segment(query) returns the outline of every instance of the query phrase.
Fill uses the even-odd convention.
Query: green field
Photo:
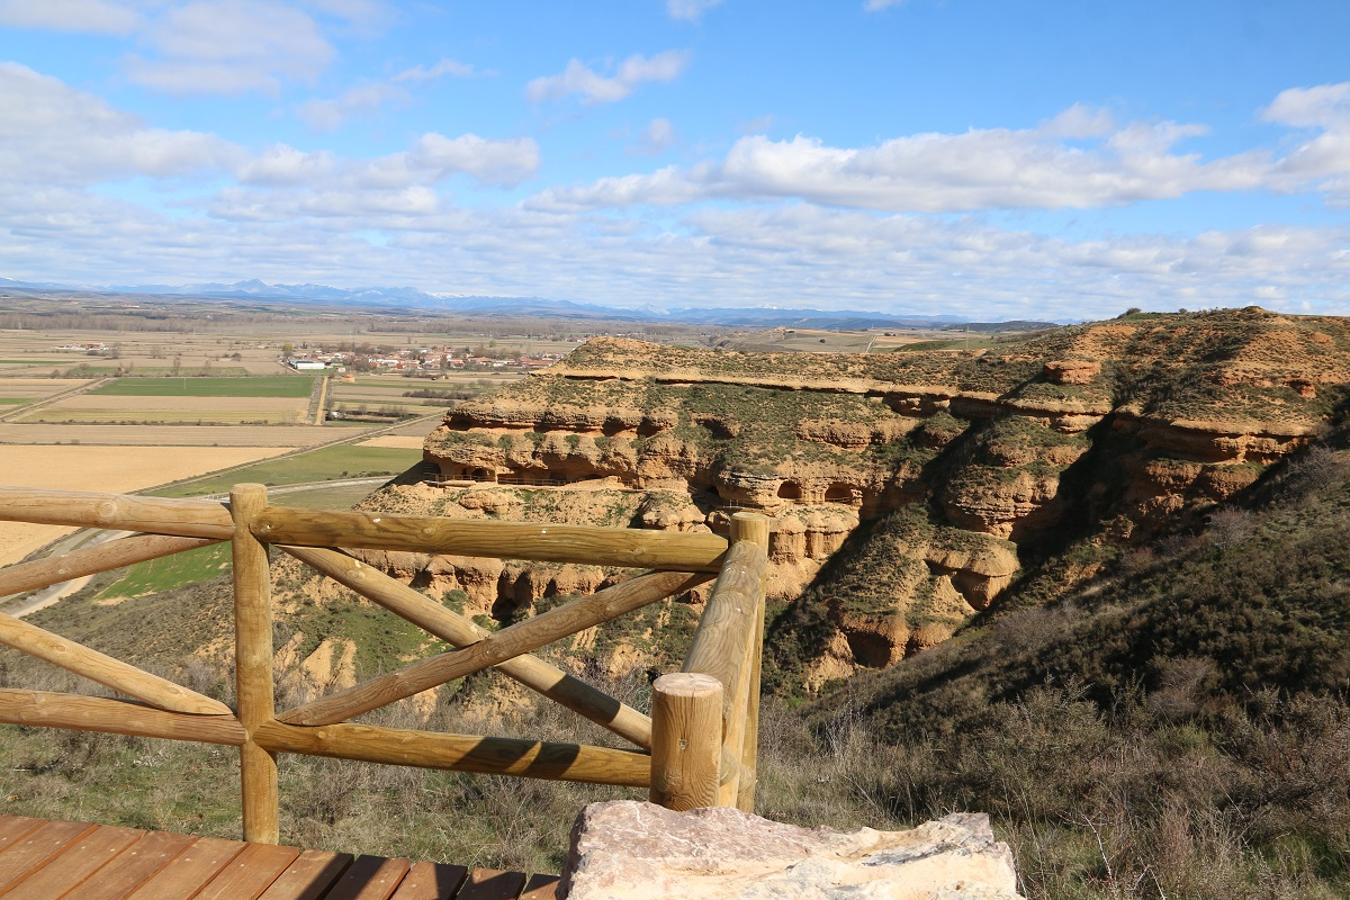
[[[255,377],[122,377],[91,392],[96,395],[127,396],[259,397],[280,398],[295,398],[308,397],[313,389],[313,378],[304,376],[259,376]]]
[[[24,398],[0,397],[0,405],[20,405],[32,402],[38,398]]]
[[[154,491],[159,496],[181,497],[225,493],[236,483],[253,482],[277,486],[350,478],[399,474],[419,462],[422,457],[421,450],[411,449],[342,445],[323,448],[283,459],[266,461],[211,477]]]
[[[209,579],[230,570],[231,547],[227,541],[160,558],[138,563],[126,569],[121,578],[101,590],[96,597],[131,597],[163,591]]]

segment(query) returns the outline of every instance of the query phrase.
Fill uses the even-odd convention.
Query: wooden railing
[[[474,772],[649,788],[651,800],[679,810],[718,805],[752,809],[755,797],[759,692],[768,521],[753,512],[733,516],[729,540],[710,534],[317,511],[269,505],[265,486],[244,483],[231,490],[229,503],[0,487],[0,519],[139,532],[95,546],[0,569],[0,597],[228,540],[233,544],[236,709],[19,619],[0,613],[0,642],[102,684],[128,700],[0,687],[0,722],[239,746],[243,837],[251,842],[278,841],[277,753],[285,752]],[[273,546],[457,648],[287,710],[275,710],[269,548]],[[589,564],[646,569],[612,586],[492,633],[338,548],[396,550]],[[634,744],[635,749],[398,729],[351,723],[351,718],[489,666]],[[650,717],[532,654],[545,645],[716,578],[681,671],[655,679]]]

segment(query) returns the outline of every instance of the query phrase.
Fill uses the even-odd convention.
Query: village
[[[412,377],[436,377],[440,373],[502,370],[526,372],[549,367],[561,358],[562,353],[544,352],[532,355],[514,350],[500,350],[492,346],[454,346],[444,345],[395,349],[387,347],[363,345],[346,349],[327,344],[301,344],[295,347],[288,344],[282,347],[285,365],[298,372],[329,372],[341,375],[379,371],[403,374]]]

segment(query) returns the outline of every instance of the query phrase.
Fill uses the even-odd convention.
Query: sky
[[[765,306],[1066,320],[1112,316],[1132,307],[1154,310],[1254,305],[1292,313],[1350,314],[1350,2],[1342,0],[1131,0],[606,0],[387,3],[383,0],[0,0],[0,277],[77,284],[188,284],[250,279],[347,287],[407,285],[437,294],[538,297],[632,307]]]

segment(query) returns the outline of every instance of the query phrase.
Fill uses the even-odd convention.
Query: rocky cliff
[[[1343,319],[1281,316],[1252,308],[1199,314],[1137,315],[1004,341],[988,349],[851,355],[739,353],[663,346],[610,338],[592,340],[554,367],[488,399],[459,403],[425,442],[425,455],[442,484],[391,486],[368,503],[388,511],[718,532],[736,508],[759,509],[772,518],[770,592],[784,640],[799,640],[806,656],[800,678],[811,688],[865,666],[883,667],[941,640],[1075,537],[1115,544],[1145,539],[1254,483],[1268,465],[1303,445],[1344,398],[1350,375],[1350,328]],[[575,566],[527,566],[495,561],[384,554],[370,560],[496,620],[525,614],[548,598],[593,590],[616,573]],[[685,596],[594,651],[611,673],[661,661],[673,629],[694,618],[677,609],[701,598]],[[1093,574],[1090,554],[1077,565],[1058,568],[1069,584]]]

